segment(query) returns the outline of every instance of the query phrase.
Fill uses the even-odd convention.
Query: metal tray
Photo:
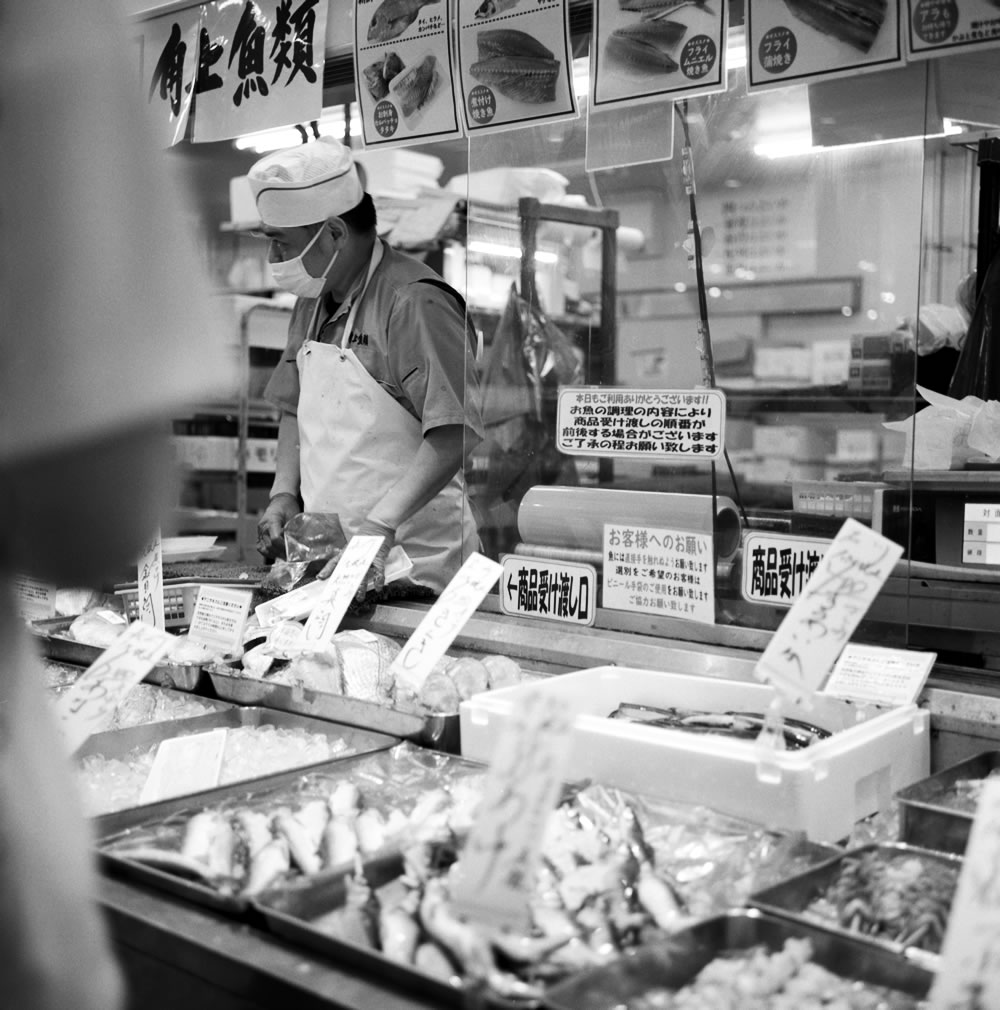
[[[814,962],[841,976],[891,988],[919,999],[927,996],[934,977],[930,971],[900,959],[873,946],[808,923],[796,922],[755,909],[740,909],[706,919],[671,936],[665,943],[644,948],[603,967],[588,970],[549,989],[543,1005],[550,1010],[611,1010],[628,1004],[653,988],[678,989],[690,982],[707,963],[724,953],[762,944],[772,951],[780,950],[787,938],[803,938],[812,942]]]
[[[919,846],[959,854],[964,854],[976,812],[940,802],[946,793],[961,779],[983,780],[1000,768],[1000,751],[988,751],[965,760],[898,791],[896,795],[899,809],[899,836],[902,841]]]
[[[845,859],[872,851],[876,852],[888,859],[913,857],[961,870],[962,859],[954,855],[900,843],[874,843],[849,850],[804,872],[750,895],[747,904],[780,917],[789,917],[798,922],[819,925],[840,936],[856,939],[934,971],[939,965],[940,955],[916,946],[911,946],[848,929],[831,920],[822,919],[806,912],[807,907],[824,893],[835,880]]]

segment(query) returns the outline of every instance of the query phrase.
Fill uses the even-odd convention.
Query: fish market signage
[[[576,117],[578,110],[572,75],[572,52],[569,33],[568,0],[457,0],[458,9],[457,58],[460,75],[465,128],[469,134],[491,132],[532,124]]]
[[[995,48],[1000,42],[1000,9],[993,0],[907,0],[905,31],[908,58],[916,59],[945,55],[957,48],[965,52],[975,49]]]
[[[354,69],[365,148],[384,146],[400,147],[432,140],[437,141],[461,136],[462,130],[456,106],[456,88],[449,39],[453,0],[355,0],[354,22],[355,32]]]
[[[856,75],[860,73],[887,69],[904,62],[900,34],[898,0],[846,0],[831,4],[823,0],[746,0],[747,86],[749,91],[785,87],[797,81],[815,81]]]
[[[499,595],[501,611],[512,616],[525,616],[585,626],[593,625],[596,615],[597,573],[594,566],[561,561],[530,558],[508,554],[502,560]]]
[[[647,459],[685,461],[711,461],[720,458],[723,452],[726,408],[725,394],[718,390],[603,389],[595,387],[566,387],[559,391],[557,410],[557,447],[561,452],[573,455],[616,457],[640,456]]]
[[[728,3],[708,3],[703,0],[597,0],[594,13],[596,42],[592,50],[591,107],[595,109],[625,103],[632,105],[668,97],[674,99],[723,91],[726,85],[726,12]]]
[[[800,594],[830,545],[831,540],[805,537],[784,537],[752,532],[745,536],[742,549],[743,561],[741,588],[743,598],[748,601],[790,607]]]

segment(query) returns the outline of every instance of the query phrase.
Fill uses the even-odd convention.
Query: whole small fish
[[[484,0],[474,12],[475,18],[489,18],[508,10],[516,6],[519,0]]]
[[[440,0],[384,0],[374,12],[369,25],[367,36],[368,42],[379,42],[391,40],[402,34],[416,19],[420,10],[427,5],[440,2]]]

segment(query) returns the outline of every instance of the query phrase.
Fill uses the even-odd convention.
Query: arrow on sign
[[[509,576],[507,586],[508,593],[512,598],[516,587],[511,576]]]

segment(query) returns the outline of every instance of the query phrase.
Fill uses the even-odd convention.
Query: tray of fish
[[[860,846],[751,895],[748,903],[771,913],[818,923],[836,932],[862,939],[894,954],[936,971],[940,958],[940,950],[962,864],[959,856],[897,842]]]
[[[303,880],[299,886],[265,890],[254,896],[253,903],[272,931],[334,961],[359,965],[376,975],[435,998],[440,1006],[461,1006],[471,987],[483,999],[503,1005],[540,1005],[547,987],[586,968],[604,964],[641,945],[659,940],[692,921],[741,903],[758,883],[826,860],[834,850],[791,836],[779,836],[754,825],[698,808],[686,808],[595,786],[565,785],[561,801],[547,824],[541,860],[529,901],[531,925],[524,933],[490,930],[465,920],[450,902],[452,876],[462,870],[463,832],[434,830],[433,824],[401,841],[399,850],[330,874]]]
[[[248,784],[225,787],[101,816],[94,820],[98,851],[104,869],[160,887],[195,903],[234,914],[246,914],[251,896],[265,889],[293,888],[320,873],[332,873],[351,867],[359,855],[366,859],[399,849],[401,838],[467,832],[472,811],[478,806],[484,769],[479,764],[404,743],[383,751],[339,759],[313,769],[265,776]]]
[[[734,909],[701,921],[656,944],[648,945],[631,956],[584,972],[549,990],[544,1003],[547,1010],[658,1010],[669,1007],[867,1007],[882,1010],[917,1010],[933,985],[933,973],[853,938],[838,935],[815,925],[795,922],[755,909]]]
[[[306,768],[341,757],[387,749],[398,743],[397,738],[363,729],[264,708],[229,706],[223,710],[199,716],[92,734],[76,752],[79,782],[85,810],[92,816],[143,805],[143,794],[161,742],[221,729],[226,731],[220,758],[217,784],[227,785],[289,770]]]
[[[902,841],[926,848],[961,854],[965,852],[983,785],[988,778],[1000,773],[1000,751],[987,751],[964,760],[899,791],[896,795],[899,813],[899,836]]]

